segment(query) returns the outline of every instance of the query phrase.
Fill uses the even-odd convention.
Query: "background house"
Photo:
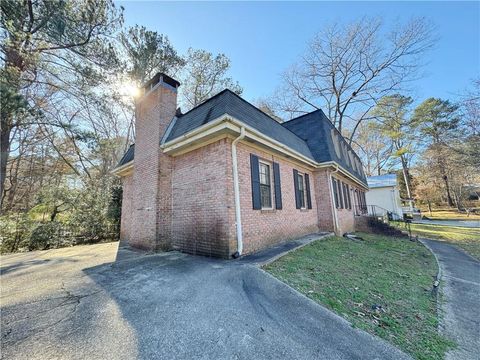
[[[367,177],[367,179],[369,190],[366,194],[366,201],[369,208],[369,213],[375,211],[375,215],[385,215],[387,211],[397,214],[401,217],[403,216],[402,206],[402,202],[400,197],[399,186],[396,174],[387,174],[378,176]]]

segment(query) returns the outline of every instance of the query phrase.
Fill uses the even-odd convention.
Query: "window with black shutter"
[[[252,203],[254,211],[264,209],[270,210],[274,208],[278,210],[282,210],[282,196],[281,191],[280,168],[279,164],[274,162],[272,163],[259,159],[255,154],[250,154],[251,177],[252,193]]]
[[[296,207],[298,209],[312,209],[312,204],[310,186],[310,182],[309,175],[305,173],[300,173],[295,169],[293,170]]]

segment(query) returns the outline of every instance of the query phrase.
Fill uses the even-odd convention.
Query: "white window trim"
[[[261,164],[267,165],[269,167],[270,185],[270,191],[271,207],[264,207],[261,203],[261,210],[274,210],[274,201],[275,203],[273,188],[274,188],[273,175],[273,163],[267,161],[262,159],[259,159],[259,174],[260,172],[260,168]]]

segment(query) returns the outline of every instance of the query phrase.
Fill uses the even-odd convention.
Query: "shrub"
[[[17,213],[15,214],[11,214],[0,217],[0,252],[3,253],[15,252],[27,248],[32,229],[34,223],[26,213]]]
[[[66,245],[65,239],[61,235],[62,224],[58,222],[54,221],[38,225],[32,232],[29,240],[28,249],[31,250],[44,250],[58,247],[61,245]]]

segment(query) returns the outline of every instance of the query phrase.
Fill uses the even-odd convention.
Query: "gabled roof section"
[[[395,174],[384,174],[384,175],[368,177],[367,179],[369,187],[372,188],[389,187],[393,187],[397,186],[397,175]]]
[[[315,160],[319,163],[333,161],[340,165],[366,184],[367,184],[361,161],[358,156],[326,116],[321,109],[283,123],[281,124],[291,131],[306,142]]]
[[[117,168],[126,164],[133,160],[134,158],[135,144],[132,144],[127,151],[123,156],[119,162],[117,166]]]
[[[173,140],[193,130],[226,114],[231,116],[241,121],[262,133],[313,160],[314,158],[309,148],[305,142],[295,134],[254,106],[231,91],[226,89],[183,115],[178,116],[165,142]]]

